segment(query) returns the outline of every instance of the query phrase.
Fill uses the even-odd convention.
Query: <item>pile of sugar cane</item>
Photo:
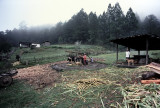
[[[124,88],[122,88],[122,94],[124,98],[123,99],[123,104],[124,106],[122,107],[128,107],[126,108],[132,107],[136,108],[140,107],[153,108],[159,108],[160,106],[160,85],[155,84],[147,85],[139,85],[141,84],[137,85],[139,84],[135,85],[136,84],[129,86],[128,86]]]
[[[92,78],[89,79],[83,79],[75,81],[75,85],[76,84],[78,89],[81,90],[88,89],[86,88],[93,87],[98,87],[99,85],[106,84],[109,82],[102,79]]]

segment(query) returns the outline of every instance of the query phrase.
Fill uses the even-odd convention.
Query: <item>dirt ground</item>
[[[60,61],[62,62],[50,63],[51,64],[38,65],[26,68],[16,70],[18,71],[18,74],[12,78],[14,78],[20,80],[21,80],[25,81],[36,89],[41,89],[47,86],[54,86],[55,82],[60,80],[61,74],[61,73],[52,68],[52,66],[56,66],[55,65],[64,69],[65,70],[70,70],[74,69],[75,71],[75,69],[79,70],[86,69],[98,69],[105,68],[106,66],[106,64],[98,63],[97,62],[91,63],[87,64],[89,65],[83,66],[75,65],[69,66],[67,61]]]
[[[64,70],[62,71],[69,70],[92,70],[106,68],[107,65],[102,63],[94,62],[93,63],[89,62],[88,65],[77,65],[73,63],[72,64],[65,62],[64,63],[56,64],[53,65],[52,68],[58,70]]]
[[[25,81],[36,89],[40,89],[50,85],[54,85],[55,82],[59,79],[60,75],[60,73],[59,73],[55,70],[52,69],[51,66],[52,65],[54,64],[46,64],[44,65],[38,65],[26,68],[16,70],[18,71],[18,74],[12,78],[14,78],[20,80],[21,80]]]

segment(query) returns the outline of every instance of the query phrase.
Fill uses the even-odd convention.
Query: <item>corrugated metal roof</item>
[[[156,35],[150,34],[143,34],[139,35],[136,35],[122,38],[114,39],[116,40],[111,40],[111,42],[124,46],[134,49],[139,50],[146,50],[146,40],[148,40],[149,45],[148,49],[151,50],[160,50],[160,37]]]

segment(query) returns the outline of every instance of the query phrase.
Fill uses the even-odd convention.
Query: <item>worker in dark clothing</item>
[[[72,58],[70,57],[68,57],[67,61],[71,62],[72,60]]]
[[[74,63],[75,61],[75,57],[73,55],[71,58]]]
[[[20,61],[20,56],[18,55],[16,55],[16,60],[19,61]]]

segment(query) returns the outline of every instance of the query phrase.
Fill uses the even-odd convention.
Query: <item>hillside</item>
[[[106,108],[111,107],[115,108],[120,107],[124,107],[138,105],[141,107],[149,107],[158,106],[158,102],[160,102],[158,93],[159,89],[159,85],[154,84],[148,85],[144,85],[140,84],[141,74],[145,72],[150,70],[144,66],[136,68],[119,68],[114,65],[116,58],[116,53],[100,46],[86,45],[53,45],[49,47],[42,47],[38,49],[32,49],[34,50],[26,49],[17,49],[15,53],[12,56],[11,61],[15,63],[15,55],[21,54],[21,64],[13,67],[18,69],[19,73],[14,78],[14,82],[11,86],[4,88],[0,88],[0,107],[5,108],[11,108],[9,107],[18,108],[35,107],[42,108],[40,107],[49,108],[85,108],[89,107],[96,108]],[[102,64],[105,64],[105,68],[89,69],[84,68],[80,70],[75,68],[71,70],[56,71],[50,66],[66,63],[67,58],[69,54],[68,52],[75,52],[88,53],[89,57],[93,57],[94,62]],[[125,61],[125,53],[120,51],[119,56],[120,61]],[[135,95],[131,98],[129,93],[133,93],[140,97],[135,97]],[[149,53],[153,55],[160,52],[156,51]],[[138,52],[132,51],[132,54],[136,54]],[[79,67],[79,65],[74,65],[71,67]],[[149,93],[145,95],[140,92]],[[93,64],[90,62],[89,66]],[[141,97],[143,101],[139,100]],[[86,65],[81,67],[87,67]],[[148,100],[150,103],[148,104]],[[133,91],[136,90],[136,92]]]

